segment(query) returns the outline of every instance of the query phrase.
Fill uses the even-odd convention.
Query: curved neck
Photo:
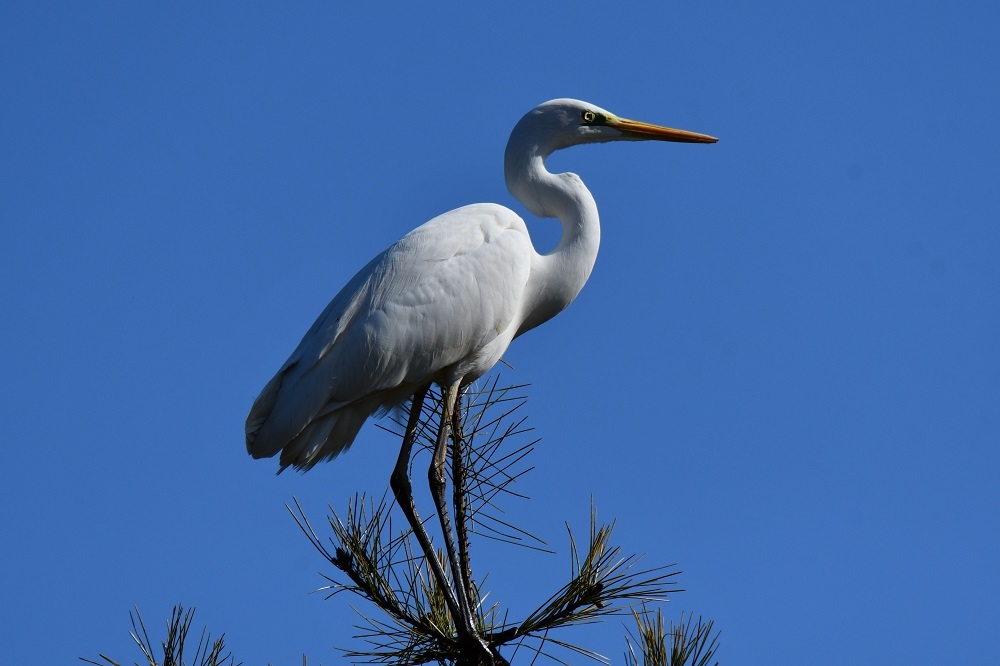
[[[518,146],[512,134],[505,157],[505,177],[509,191],[536,216],[558,218],[562,226],[562,234],[558,245],[547,255],[534,254],[518,335],[543,323],[563,310],[579,294],[590,275],[597,257],[600,239],[600,230],[598,210],[592,195],[578,176],[572,173],[552,174],[545,167],[545,159],[553,150],[532,142],[527,149]]]

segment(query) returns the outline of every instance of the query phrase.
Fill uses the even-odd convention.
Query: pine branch
[[[359,613],[364,622],[359,635],[377,648],[369,651],[345,651],[348,656],[362,656],[380,664],[400,660],[404,663],[424,663],[437,660],[438,655],[454,653],[454,626],[443,595],[433,576],[428,575],[425,557],[413,554],[409,530],[393,536],[386,497],[377,504],[360,496],[351,501],[344,521],[332,510],[328,521],[335,535],[329,540],[333,547],[329,549],[313,528],[296,499],[294,511],[288,507],[300,528],[320,554],[348,577],[350,583],[341,583],[329,578],[331,585],[320,589],[331,590],[329,597],[346,590],[366,599],[390,617],[391,623],[382,622]]]
[[[329,597],[346,590],[367,600],[386,616],[381,620],[357,610],[360,618],[357,637],[368,643],[368,649],[343,650],[347,657],[374,663],[419,664],[435,662],[460,666],[463,654],[455,623],[436,578],[429,575],[428,558],[435,557],[444,566],[446,583],[454,589],[467,576],[472,599],[483,599],[481,584],[472,579],[470,565],[465,576],[452,571],[447,558],[439,552],[424,552],[412,545],[410,529],[393,532],[390,515],[393,507],[384,496],[377,504],[360,496],[351,501],[343,520],[332,510],[328,521],[334,535],[324,541],[314,530],[297,501],[291,513],[314,547],[347,578],[341,583],[329,577]],[[522,620],[513,622],[499,604],[473,608],[479,635],[502,664],[498,648],[531,649],[533,662],[541,656],[562,664],[558,650],[608,663],[606,658],[592,650],[557,639],[552,633],[561,628],[600,621],[608,616],[625,613],[680,591],[672,582],[679,572],[671,566],[640,568],[641,556],[623,554],[621,548],[612,544],[614,523],[600,524],[592,507],[586,551],[581,552],[570,528],[571,579]],[[523,497],[512,490],[512,484],[530,469],[524,462],[537,440],[518,446],[515,441],[531,431],[520,411],[526,399],[514,393],[519,387],[499,388],[494,378],[483,391],[467,391],[460,420],[451,425],[456,437],[454,450],[462,451],[461,465],[454,460],[450,466],[458,524],[460,546],[467,532],[537,549],[542,541],[503,519],[497,501],[503,496]],[[429,390],[419,412],[416,449],[432,450],[437,440],[441,395]],[[715,648],[699,622],[690,641],[678,643],[689,662],[643,662],[659,666],[707,666]],[[396,426],[405,427],[397,416]]]
[[[678,624],[671,623],[668,632],[664,627],[664,619],[659,609],[653,614],[643,608],[642,613],[632,610],[637,627],[638,639],[631,634],[626,638],[628,650],[625,654],[625,666],[709,666],[718,648],[719,633],[712,634],[714,621],[703,622],[701,617],[695,623],[692,616],[688,616],[686,621],[683,613]],[[719,666],[717,660],[713,666]]]
[[[190,631],[195,610],[191,608],[185,612],[181,604],[176,604],[173,609],[170,619],[167,623],[167,639],[160,643],[163,655],[159,661],[154,654],[153,646],[137,606],[130,614],[132,629],[130,635],[139,648],[149,666],[225,666],[228,661],[229,666],[234,666],[234,659],[230,654],[222,655],[225,648],[223,635],[213,642],[207,632],[207,628],[202,629],[192,662],[184,662],[184,652],[187,638]],[[122,666],[118,662],[101,653],[98,657],[104,661],[96,661],[80,657],[82,661],[99,666]]]
[[[666,567],[636,570],[640,557],[633,555],[622,557],[620,547],[610,546],[613,524],[597,525],[596,511],[592,510],[589,547],[581,561],[575,539],[570,531],[572,579],[518,625],[506,628],[490,636],[491,643],[504,644],[528,635],[540,637],[557,628],[594,622],[607,615],[619,614],[626,608],[638,603],[665,601],[667,594],[682,591],[667,585],[680,572]]]
[[[328,523],[333,536],[321,538],[296,499],[288,510],[309,541],[342,575],[341,581],[325,575],[327,599],[345,591],[367,600],[386,617],[374,617],[358,609],[357,638],[367,643],[367,649],[343,649],[346,657],[370,663],[409,664],[482,665],[492,660],[495,666],[508,664],[498,649],[529,650],[531,666],[541,657],[566,665],[560,651],[610,664],[610,660],[594,651],[552,636],[560,628],[597,622],[610,615],[631,612],[636,622],[636,635],[627,635],[626,666],[719,666],[713,660],[718,647],[718,633],[713,634],[713,623],[681,616],[680,623],[665,629],[661,612],[649,613],[646,603],[666,601],[666,595],[681,591],[672,584],[679,571],[668,567],[640,568],[641,556],[625,554],[611,542],[615,523],[600,524],[592,506],[586,552],[581,552],[569,527],[571,579],[521,621],[512,621],[498,602],[486,608],[482,585],[472,577],[469,534],[544,551],[543,541],[502,518],[501,497],[525,498],[512,489],[516,481],[533,468],[524,464],[538,439],[516,446],[515,441],[531,431],[520,412],[527,399],[516,392],[524,386],[499,387],[496,377],[481,391],[466,391],[463,407],[451,425],[454,435],[450,468],[458,541],[458,573],[443,552],[432,548],[428,535],[421,537],[422,548],[415,546],[416,510],[404,530],[394,529],[391,516],[395,506],[384,493],[379,503],[358,494],[350,501],[343,519],[331,508]],[[164,655],[158,659],[138,608],[132,615],[132,636],[148,666],[236,666],[221,637],[213,642],[203,629],[191,661],[186,663],[184,654],[195,610],[176,605],[167,623],[167,638],[159,644]],[[431,389],[414,417],[417,450],[432,450],[436,442],[442,396]],[[454,603],[455,585],[461,585],[470,600],[474,629],[457,630]],[[98,666],[122,666],[102,653],[98,661],[80,658]],[[395,480],[409,451],[407,438]],[[395,417],[401,438],[406,425]],[[480,642],[470,651],[470,636]]]

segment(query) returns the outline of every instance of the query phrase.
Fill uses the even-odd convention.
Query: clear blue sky
[[[276,463],[246,457],[242,422],[254,398],[332,295],[374,254],[425,219],[468,202],[495,201],[523,210],[504,190],[501,155],[512,124],[533,105],[562,95],[586,99],[622,115],[717,135],[718,145],[620,144],[565,150],[549,166],[581,174],[603,212],[603,246],[591,281],[568,312],[513,344],[503,378],[531,384],[528,415],[541,440],[523,490],[535,498],[508,510],[560,551],[556,557],[482,547],[478,569],[493,569],[492,599],[524,610],[569,573],[562,520],[584,532],[591,495],[604,517],[618,519],[618,542],[655,564],[679,563],[683,588],[665,611],[704,613],[721,627],[723,664],[1000,663],[996,634],[999,577],[1000,297],[1000,5],[991,2],[875,3],[321,3],[99,4],[5,3],[0,11],[0,305],[0,389],[5,457],[0,471],[3,662],[61,664],[104,651],[131,662],[127,612],[136,603],[157,631],[174,603],[182,600],[248,664],[340,663],[334,647],[353,645],[348,600],[309,595],[328,569],[299,534],[282,505],[297,495],[315,520],[359,491],[382,493],[395,456],[393,441],[369,424],[349,454],[306,475],[274,475]],[[613,621],[582,636],[589,647],[621,660],[623,627]],[[528,220],[541,246],[555,242],[555,222]]]

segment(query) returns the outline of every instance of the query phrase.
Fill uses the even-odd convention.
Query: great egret
[[[368,417],[404,403],[420,389],[436,381],[444,388],[449,408],[461,388],[483,375],[497,363],[513,339],[548,320],[572,303],[587,281],[597,256],[600,234],[598,212],[592,194],[574,173],[551,174],[543,163],[552,151],[579,144],[627,140],[654,140],[713,144],[717,139],[706,135],[626,120],[592,104],[572,99],[556,99],[543,104],[525,114],[512,131],[505,153],[505,180],[510,193],[538,217],[557,217],[563,226],[561,240],[553,251],[542,256],[534,250],[524,221],[514,211],[496,204],[472,204],[446,213],[413,230],[363,267],[329,304],[276,375],[262,390],[246,419],[246,449],[256,459],[281,453],[280,466],[305,470],[348,449]]]
[[[494,204],[473,204],[446,213],[413,230],[362,268],[324,310],[283,366],[257,397],[246,421],[246,446],[253,458],[270,457],[281,451],[280,466],[306,470],[347,450],[370,415],[396,407],[413,397],[408,431],[392,477],[393,490],[425,552],[433,552],[413,505],[407,470],[415,420],[429,385],[437,382],[445,391],[441,426],[429,476],[454,571],[460,571],[451,546],[444,493],[444,467],[448,430],[461,389],[493,368],[516,337],[554,317],[575,299],[593,270],[601,235],[596,202],[580,178],[572,173],[551,174],[544,161],[553,151],[579,144],[627,140],[655,140],[714,144],[715,137],[624,119],[594,105],[569,98],[545,102],[524,115],[512,131],[505,152],[505,180],[510,193],[538,217],[560,219],[563,234],[555,250],[543,255],[535,252],[524,221],[510,209]],[[467,601],[458,585],[459,599],[447,599],[464,637],[476,636]],[[434,571],[443,588],[443,571]]]

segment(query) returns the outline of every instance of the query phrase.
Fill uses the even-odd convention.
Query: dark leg
[[[455,618],[460,637],[465,642],[478,645],[486,653],[487,659],[492,656],[488,648],[479,636],[462,573],[462,568],[455,545],[454,532],[452,528],[446,500],[446,487],[445,466],[448,450],[449,433],[459,389],[460,382],[445,386],[440,427],[431,465],[428,474],[430,489],[435,502],[439,517],[451,568],[456,583],[455,589],[461,614]]]
[[[390,479],[390,483],[395,499],[405,516],[428,562],[437,583],[443,593],[451,614],[456,620],[457,626],[462,612],[446,576],[443,567],[434,550],[423,524],[418,517],[408,473],[411,450],[415,441],[423,402],[429,386],[425,386],[415,393],[412,400],[408,422],[399,456]]]
[[[471,606],[478,606],[478,594],[473,585],[469,549],[469,538],[466,508],[466,475],[464,455],[463,451],[464,435],[462,428],[462,396],[460,392],[456,398],[456,402],[452,415],[451,433],[453,442],[452,463],[453,495],[453,502],[455,513],[455,524],[461,576],[461,582]]]

